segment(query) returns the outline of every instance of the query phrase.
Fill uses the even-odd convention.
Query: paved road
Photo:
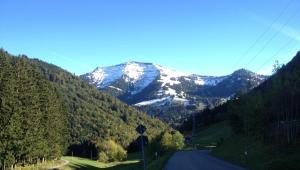
[[[206,150],[200,150],[198,151],[188,151],[178,152],[173,155],[169,160],[165,168],[165,170],[245,170],[245,169],[229,163],[225,161],[216,158],[210,155],[210,151]]]

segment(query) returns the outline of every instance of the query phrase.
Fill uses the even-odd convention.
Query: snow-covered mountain
[[[203,76],[195,74],[189,74],[166,68],[157,64],[134,62],[129,62],[121,64],[107,67],[99,67],[90,73],[79,76],[90,83],[95,85],[99,90],[103,90],[119,98],[125,102],[145,110],[150,114],[155,114],[164,117],[170,110],[174,112],[173,108],[177,107],[176,112],[181,112],[178,110],[183,110],[184,114],[188,112],[186,108],[193,108],[192,110],[215,106],[227,100],[236,93],[240,91],[246,91],[258,85],[266,79],[266,76],[256,74],[252,72],[242,69],[236,71],[230,75],[217,77],[213,76]],[[185,116],[180,115],[178,119],[184,118]]]
[[[129,63],[120,64],[115,66],[103,67],[99,67],[97,68],[91,73],[82,76],[89,80],[92,84],[94,84],[100,89],[102,89],[108,87],[119,91],[123,91],[125,89],[121,89],[110,85],[121,79],[125,82],[129,84],[132,84],[134,89],[131,89],[130,92],[131,94],[135,94],[140,92],[158,77],[160,73],[156,66],[152,64],[148,63],[127,62]]]

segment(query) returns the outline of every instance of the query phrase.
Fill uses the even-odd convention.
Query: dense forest
[[[235,133],[243,133],[252,136],[254,136],[259,139],[273,143],[282,144],[291,144],[299,141],[299,137],[300,133],[299,128],[300,123],[299,118],[300,104],[299,106],[300,96],[300,51],[286,66],[274,67],[274,75],[250,93],[236,98],[236,100],[229,104],[228,111],[230,114],[230,119],[231,125]]]
[[[52,84],[44,79],[41,75],[36,72],[36,68],[31,65],[26,58],[15,58],[9,57],[7,53],[1,51],[0,58],[1,67],[0,68],[0,124],[1,129],[0,134],[0,149],[1,163],[5,163],[7,165],[12,165],[17,163],[26,161],[31,163],[38,158],[60,157],[66,148],[66,141],[65,136],[68,136],[67,133],[66,123],[67,113],[62,104],[63,103],[57,90]]]
[[[137,110],[104,93],[101,92],[94,87],[82,81],[76,76],[54,65],[43,62],[36,59],[30,59],[23,55],[15,57],[1,49],[0,54],[0,137],[0,168],[4,164],[7,166],[23,163],[31,163],[45,159],[53,159],[59,157],[67,152],[74,145],[79,147],[88,143],[96,143],[96,141],[112,140],[119,144],[124,148],[128,147],[130,143],[136,139],[138,135],[135,129],[140,122],[147,127],[146,135],[149,136],[150,140],[170,128],[160,121],[149,117],[144,113]]]

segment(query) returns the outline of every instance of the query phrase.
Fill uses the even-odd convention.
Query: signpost
[[[146,127],[145,126],[140,124],[136,129],[136,130],[140,135],[138,139],[141,141],[141,146],[143,158],[143,164],[144,170],[146,170],[146,161],[144,151],[144,145],[147,144],[148,144],[148,139],[147,137],[143,135],[145,133],[146,129]]]
[[[138,124],[138,128],[137,126],[136,130],[140,135],[143,135],[146,130],[146,127],[145,126],[140,124],[139,126]]]

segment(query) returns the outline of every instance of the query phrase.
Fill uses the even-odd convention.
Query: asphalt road
[[[210,155],[210,151],[206,150],[200,150],[198,151],[188,151],[178,152],[173,155],[169,160],[166,165],[165,170],[245,170],[245,169],[232,164],[222,160],[216,158]]]

